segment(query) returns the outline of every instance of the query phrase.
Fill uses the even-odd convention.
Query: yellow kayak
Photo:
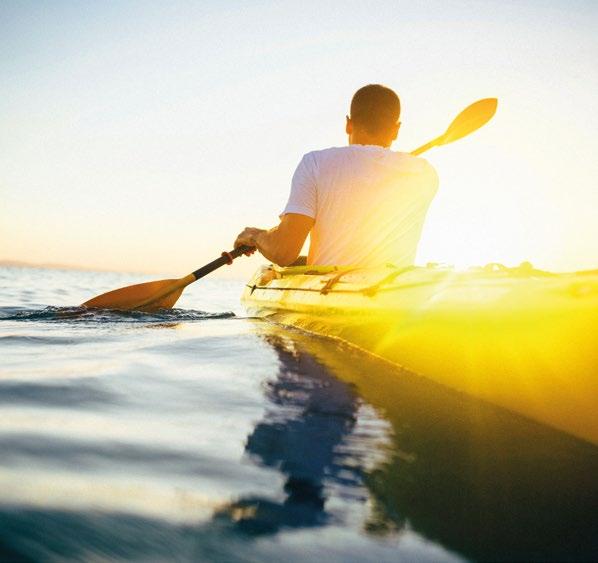
[[[368,269],[306,266],[282,268],[262,267],[247,284],[242,299],[250,314],[346,342],[436,382],[505,408],[598,445],[598,270],[559,274],[535,270],[528,263],[513,269],[495,264],[461,273],[446,267]]]

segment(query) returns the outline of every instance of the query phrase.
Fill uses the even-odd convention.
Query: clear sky
[[[345,143],[344,120],[353,91],[370,82],[384,83],[399,92],[403,107],[401,134],[393,149],[410,150],[440,134],[459,111],[481,97],[499,97],[499,108],[494,120],[469,138],[426,154],[440,174],[440,189],[428,216],[417,262],[450,262],[461,266],[499,261],[512,265],[526,259],[540,267],[558,270],[598,267],[598,116],[595,105],[598,88],[598,1],[522,1],[256,2],[97,2],[4,0],[0,4],[0,258],[183,275],[230,248],[237,232],[246,226],[272,227],[286,200],[292,172],[304,152]],[[227,275],[247,276],[260,261],[257,257],[239,260]]]

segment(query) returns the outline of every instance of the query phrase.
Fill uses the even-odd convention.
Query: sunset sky
[[[514,264],[527,259],[540,268],[567,270],[598,267],[598,113],[595,106],[598,87],[598,1],[458,1],[443,0],[418,2],[60,2],[3,1],[0,5],[0,258],[132,271],[159,272],[182,275],[231,248],[235,235],[245,226],[271,227],[285,204],[293,171],[305,151],[346,144],[344,120],[354,90],[371,82],[387,84],[399,93],[403,104],[402,129],[394,150],[411,150],[440,134],[458,112],[478,98],[497,97],[500,105],[493,121],[469,138],[425,154],[440,174],[440,189],[429,213],[417,262],[446,262],[461,266],[491,262]],[[256,257],[240,261],[225,274],[246,277],[261,261]]]

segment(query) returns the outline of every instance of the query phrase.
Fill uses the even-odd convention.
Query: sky
[[[598,83],[598,1],[521,1],[261,2],[92,2],[37,2],[4,0],[0,5],[0,258],[107,269],[184,275],[230,249],[237,233],[245,226],[273,227],[286,201],[293,172],[304,152],[347,143],[343,122],[354,90],[368,83],[382,83],[396,90],[402,100],[401,132],[392,149],[409,151],[442,133],[457,113],[479,98],[497,97],[500,103],[494,120],[468,138],[425,154],[440,174],[440,188],[428,215],[416,262],[444,262],[461,267],[492,262],[514,265],[526,259],[538,267],[560,271],[598,267],[598,116],[594,106]],[[246,277],[264,260],[257,257],[239,259],[232,268],[218,270],[218,275]]]

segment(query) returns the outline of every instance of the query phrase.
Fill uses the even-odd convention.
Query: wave
[[[107,309],[90,309],[83,307],[59,307],[49,306],[43,309],[26,309],[11,307],[0,307],[0,321],[20,321],[29,322],[33,321],[64,322],[117,323],[153,323],[191,321],[199,321],[213,319],[225,319],[235,317],[234,312],[213,313],[189,309],[163,309],[152,313],[137,311],[126,311]]]
[[[83,339],[76,339],[67,337],[57,336],[46,337],[26,335],[9,334],[9,335],[0,336],[0,346],[5,345],[66,345],[77,344],[83,342]]]
[[[4,381],[0,381],[0,405],[14,406],[19,405],[39,405],[45,408],[61,408],[65,407],[74,408],[100,404],[107,404],[114,405],[117,401],[116,395],[91,382],[78,382],[70,384],[65,382],[50,384]],[[0,444],[4,437],[0,435]]]

